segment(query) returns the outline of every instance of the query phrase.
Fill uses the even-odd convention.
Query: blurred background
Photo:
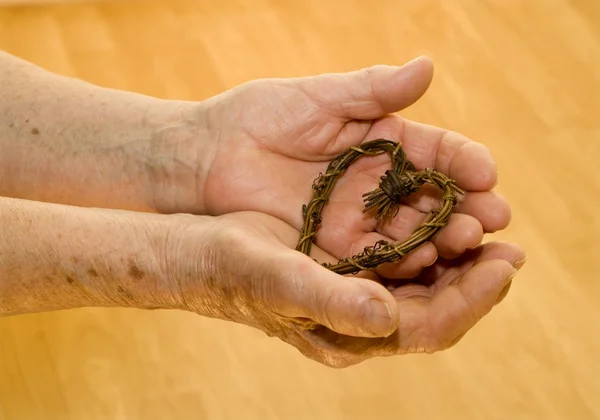
[[[201,100],[246,81],[266,77],[288,77],[347,71],[379,63],[401,64],[421,54],[432,57],[437,72],[430,90],[420,102],[402,113],[406,117],[458,131],[490,147],[499,163],[500,183],[497,188],[513,205],[513,222],[507,230],[488,238],[519,242],[530,258],[514,283],[509,297],[453,348],[445,353],[374,360],[343,370],[332,370],[305,359],[294,349],[249,328],[178,312],[119,310],[79,310],[0,319],[0,420],[66,419],[88,420],[111,419],[261,419],[493,420],[498,419],[600,419],[600,212],[600,179],[597,168],[600,157],[600,8],[599,0],[300,0],[185,0],[29,2],[0,0],[0,48],[53,71],[101,85],[172,99]]]

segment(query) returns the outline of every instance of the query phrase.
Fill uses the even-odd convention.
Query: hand
[[[504,297],[510,286],[511,277],[524,262],[524,253],[518,246],[506,243],[490,243],[477,247],[456,260],[437,262],[409,284],[402,285],[391,292],[379,284],[371,273],[368,278],[339,276],[316,263],[309,257],[325,262],[333,262],[334,258],[315,246],[311,257],[292,250],[299,232],[281,221],[261,213],[244,212],[209,219],[183,215],[177,227],[170,230],[166,246],[167,254],[159,259],[166,261],[168,278],[177,279],[184,308],[206,316],[229,320],[257,328],[294,346],[305,356],[331,367],[346,367],[374,357],[444,350],[453,345]],[[323,325],[316,330],[306,330],[307,320]]]
[[[487,148],[457,133],[407,120],[392,114],[412,104],[424,94],[432,79],[432,64],[423,57],[402,67],[380,66],[344,74],[331,74],[295,79],[269,79],[250,82],[208,100],[204,104],[208,143],[195,142],[172,152],[185,168],[199,167],[196,158],[204,155],[210,161],[202,175],[199,169],[184,176],[171,169],[172,180],[156,194],[169,196],[184,185],[193,185],[192,189],[173,194],[184,198],[163,208],[168,212],[205,212],[216,215],[239,211],[258,211],[277,217],[297,229],[302,226],[301,207],[311,198],[313,181],[335,156],[354,146],[379,137],[401,142],[409,158],[420,169],[432,167],[455,179],[458,186],[467,191],[447,226],[431,242],[410,254],[397,264],[384,264],[376,272],[388,278],[412,278],[440,257],[453,258],[480,244],[484,234],[506,228],[510,219],[510,208],[504,199],[492,190],[497,181],[495,162]],[[364,205],[361,195],[376,188],[380,177],[389,167],[389,158],[362,158],[343,175],[323,213],[323,222],[315,242],[337,260],[353,255],[379,240],[396,241],[406,239],[433,206],[437,205],[426,190],[414,196],[403,205],[393,223],[377,224],[370,214],[363,214]],[[183,178],[190,178],[194,181],[183,182]]]

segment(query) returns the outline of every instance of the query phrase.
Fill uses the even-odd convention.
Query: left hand
[[[402,67],[378,66],[349,73],[290,79],[267,79],[246,83],[202,103],[206,142],[198,139],[174,152],[174,162],[183,162],[183,167],[192,169],[184,175],[175,173],[166,187],[171,193],[185,185],[193,187],[173,195],[182,199],[168,203],[163,210],[170,212],[206,213],[216,215],[240,211],[258,211],[274,216],[299,229],[302,224],[301,207],[311,199],[313,181],[332,159],[352,146],[378,138],[400,141],[409,159],[420,169],[428,167],[437,169],[456,181],[467,193],[458,205],[447,226],[433,240],[410,254],[398,263],[382,265],[376,272],[386,278],[412,278],[440,257],[453,258],[480,244],[484,234],[506,228],[510,219],[510,207],[504,199],[492,190],[497,181],[495,162],[487,148],[457,133],[407,120],[393,113],[412,105],[426,92],[433,74],[431,61],[421,58]],[[323,223],[316,237],[316,245],[338,259],[353,255],[379,240],[396,241],[406,239],[435,204],[425,193],[416,194],[404,204],[391,224],[379,224],[363,211],[362,194],[376,188],[389,163],[387,156],[361,158],[343,175],[323,212]],[[206,166],[201,173],[199,161],[206,155]]]

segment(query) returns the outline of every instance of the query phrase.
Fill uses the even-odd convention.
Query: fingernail
[[[392,317],[392,313],[389,304],[372,298],[369,303],[368,323],[370,332],[375,335],[380,336],[387,336],[391,335],[393,322]]]
[[[420,55],[407,62],[406,65],[415,63],[416,62],[424,59],[428,59],[429,57],[425,55]]]
[[[506,285],[512,282],[512,281],[515,277],[519,270],[515,269],[514,270],[505,280],[505,285]]]
[[[516,262],[515,262],[513,266],[518,270],[522,268],[527,261],[527,258],[524,259]]]
[[[419,56],[405,63],[399,67],[401,69],[405,71],[408,70],[414,71],[413,68],[414,65],[420,61],[421,61],[427,57],[424,56]]]

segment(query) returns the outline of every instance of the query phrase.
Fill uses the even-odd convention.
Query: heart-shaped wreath
[[[296,250],[309,255],[316,231],[322,221],[321,214],[338,180],[354,161],[363,156],[375,156],[386,153],[391,157],[392,168],[385,172],[377,189],[363,195],[365,203],[364,213],[376,210],[375,220],[388,220],[396,216],[401,200],[416,192],[426,183],[432,184],[443,191],[442,203],[440,207],[429,212],[424,222],[413,231],[409,238],[402,242],[392,243],[382,240],[364,249],[361,253],[341,260],[334,264],[325,263],[321,265],[338,274],[355,274],[364,270],[373,270],[382,264],[397,261],[429,240],[442,228],[446,226],[458,200],[458,194],[463,195],[464,191],[457,187],[452,179],[433,169],[426,169],[422,171],[416,171],[415,166],[407,158],[401,144],[386,139],[376,139],[351,148],[330,162],[325,174],[320,174],[313,184],[314,193],[310,202],[302,207],[303,224]]]

